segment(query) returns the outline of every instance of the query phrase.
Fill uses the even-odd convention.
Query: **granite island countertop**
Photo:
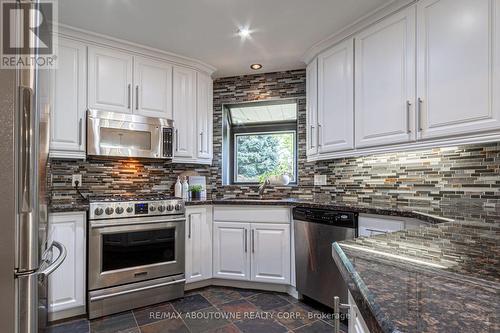
[[[340,242],[332,244],[332,254],[364,319],[372,333],[385,332],[441,332],[483,332],[487,333],[500,332],[500,223],[469,222],[462,221],[442,223],[419,229],[401,231],[389,234]]]

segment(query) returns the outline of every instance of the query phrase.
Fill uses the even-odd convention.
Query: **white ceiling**
[[[217,68],[216,77],[221,77],[260,72],[269,72],[292,69],[303,68],[305,64],[300,60],[308,48],[384,4],[392,2],[392,0],[59,0],[59,20],[64,24],[122,39],[201,60]],[[253,32],[250,39],[243,41],[236,34],[238,28],[248,26]],[[253,63],[261,63],[265,67],[258,71],[252,71],[248,66]]]

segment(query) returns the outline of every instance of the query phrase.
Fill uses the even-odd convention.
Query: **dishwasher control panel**
[[[331,210],[327,209],[307,208],[298,207],[293,209],[293,216],[294,220],[298,220],[316,223],[319,223],[344,227],[353,228],[357,228],[358,213]]]

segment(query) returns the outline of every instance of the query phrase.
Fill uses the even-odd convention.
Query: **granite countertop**
[[[228,198],[224,199],[214,199],[188,200],[185,202],[186,206],[205,205],[266,205],[300,207],[308,207],[340,210],[361,213],[416,218],[423,221],[431,223],[440,223],[457,220],[479,220],[492,222],[500,220],[500,210],[497,208],[486,208],[481,206],[445,205],[436,206],[434,205],[418,205],[376,202],[360,202],[328,201],[310,200],[290,198],[280,199],[253,199]],[[88,202],[81,200],[54,200],[50,203],[49,212],[56,212],[88,211]]]
[[[328,201],[310,200],[290,198],[280,199],[252,199],[226,198],[220,199],[190,200],[186,202],[186,206],[201,205],[272,205],[298,207],[308,207],[329,209],[361,213],[415,218],[430,223],[441,223],[458,220],[466,220],[468,219],[492,222],[500,220],[500,209],[495,207],[489,208],[481,206],[469,206],[450,204],[442,205],[438,206],[434,205],[418,205],[376,202],[360,202]]]
[[[500,223],[470,222],[448,222],[414,230],[408,230],[372,237],[334,243],[332,247],[332,254],[364,319],[372,333],[385,332],[489,332],[500,332]]]

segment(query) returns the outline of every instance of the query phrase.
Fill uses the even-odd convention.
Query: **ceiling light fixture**
[[[262,64],[251,64],[250,67],[252,70],[258,70],[262,68],[263,67]]]
[[[240,28],[238,31],[238,35],[242,38],[244,39],[249,37],[251,33],[251,31],[247,28]]]

